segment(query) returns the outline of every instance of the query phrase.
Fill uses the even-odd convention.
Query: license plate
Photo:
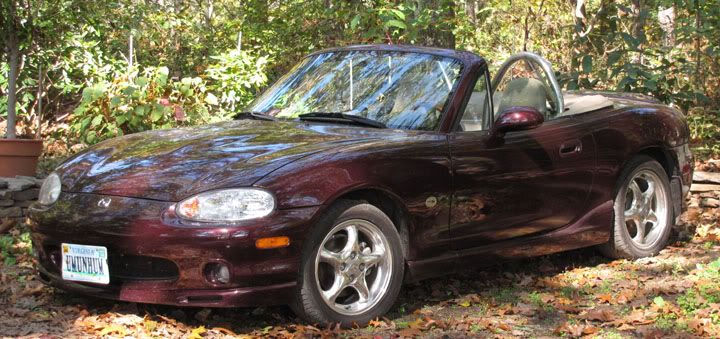
[[[88,282],[102,284],[108,284],[110,276],[107,261],[108,253],[106,247],[71,244],[63,243],[61,247],[62,265],[61,263],[62,278],[66,280]]]

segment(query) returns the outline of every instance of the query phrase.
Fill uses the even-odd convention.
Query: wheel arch
[[[405,206],[400,198],[387,190],[375,187],[357,187],[341,193],[328,201],[327,206],[331,206],[338,201],[343,200],[347,200],[366,201],[370,204],[378,208],[390,218],[395,226],[400,237],[403,253],[403,257],[407,260],[410,253],[410,235],[409,237],[410,221],[409,214]]]
[[[678,171],[678,161],[672,153],[673,152],[668,151],[666,147],[658,146],[651,146],[643,149],[637,152],[634,156],[640,155],[644,155],[649,157],[657,161],[662,166],[670,180]]]

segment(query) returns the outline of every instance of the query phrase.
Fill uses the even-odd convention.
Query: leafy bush
[[[164,67],[147,67],[142,72],[134,71],[128,76],[122,76],[111,82],[102,81],[83,89],[80,105],[73,112],[70,128],[84,143],[92,144],[111,137],[158,128],[169,128],[184,125],[198,124],[212,121],[222,117],[213,116],[210,112],[210,106],[217,105],[217,99],[213,94],[208,92],[205,82],[199,78],[184,78],[179,81],[168,80],[168,69]]]
[[[697,107],[690,110],[687,117],[690,130],[690,137],[695,146],[694,150],[696,154],[705,155],[720,154],[720,111],[709,111],[703,108]]]
[[[220,55],[211,57],[218,62],[209,66],[206,71],[206,77],[211,81],[209,87],[211,90],[219,95],[220,104],[226,111],[234,111],[244,106],[251,101],[260,88],[268,81],[265,70],[269,61],[267,57],[257,57],[245,51],[239,51],[234,49]]]

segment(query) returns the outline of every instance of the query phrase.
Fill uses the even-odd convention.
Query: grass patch
[[[488,292],[489,293],[489,297],[493,299],[497,304],[514,304],[517,300],[517,289],[509,287],[503,288],[495,288]]]
[[[16,264],[20,256],[32,255],[32,249],[30,233],[21,226],[19,230],[15,230],[9,234],[0,236],[0,261],[6,266],[11,266]]]

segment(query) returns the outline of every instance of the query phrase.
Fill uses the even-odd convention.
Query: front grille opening
[[[178,279],[179,275],[179,270],[176,264],[169,260],[156,257],[131,255],[117,254],[110,248],[108,262],[111,282],[134,281],[144,281],[161,280],[173,281]],[[60,247],[57,245],[46,245],[40,259],[41,263],[50,273],[61,274],[61,260]]]
[[[176,280],[179,275],[177,264],[169,260],[161,258],[145,256],[127,255],[113,255],[111,252],[108,262],[111,278],[128,281],[149,280]]]

